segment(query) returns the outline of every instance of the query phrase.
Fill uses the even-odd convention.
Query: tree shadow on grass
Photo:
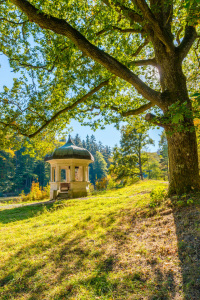
[[[27,300],[46,299],[58,300],[79,297],[79,299],[127,299],[134,300],[138,299],[161,300],[184,299],[182,296],[178,297],[174,270],[163,270],[163,263],[155,259],[155,253],[142,251],[138,257],[139,263],[130,260],[128,267],[133,271],[129,274],[126,270],[126,263],[120,262],[120,255],[122,251],[127,251],[128,242],[131,250],[132,237],[139,235],[137,242],[141,242],[140,237],[148,229],[141,231],[143,225],[148,223],[163,235],[161,226],[159,230],[159,223],[162,218],[156,219],[155,214],[136,220],[134,213],[129,216],[126,210],[124,215],[128,217],[126,224],[125,228],[117,226],[101,234],[102,244],[95,245],[94,240],[88,240],[88,230],[81,227],[68,228],[60,235],[51,237],[51,241],[47,244],[49,237],[45,236],[39,243],[31,242],[27,247],[23,247],[6,261],[3,267],[5,274],[0,281],[0,298],[4,300],[19,298],[25,295]],[[186,208],[180,211],[175,211],[174,213],[183,280],[185,300],[200,300],[199,275],[199,251],[200,247],[199,232],[199,211]],[[23,209],[23,213],[19,220],[30,218],[41,212],[43,208],[39,206],[18,208],[13,210]],[[111,242],[115,252],[106,251]],[[8,222],[17,221],[15,213]],[[57,288],[50,298],[46,295],[52,291]],[[87,223],[92,225],[92,218],[87,218]],[[140,267],[140,262],[146,267],[147,272]],[[158,250],[156,257],[161,256],[165,259]],[[4,215],[4,221],[10,213]],[[45,255],[49,256],[47,260],[43,259]],[[1,289],[5,289],[2,295]],[[107,218],[103,223],[108,222]],[[142,223],[137,225],[138,221]]]
[[[51,276],[53,277],[60,265],[62,260],[66,253],[75,253],[80,259],[76,261],[74,273],[79,271],[80,264],[83,256],[84,257],[88,255],[81,249],[79,249],[79,244],[83,236],[79,235],[65,243],[68,233],[67,231],[61,236],[54,236],[48,246],[45,246],[45,242],[48,238],[45,239],[38,244],[34,242],[25,247],[23,247],[8,259],[2,267],[2,269],[4,276],[0,277],[0,300],[17,299],[26,294],[28,295],[26,299],[32,300],[41,299],[45,299],[44,297],[40,298],[40,294],[52,289],[59,280],[59,278],[51,280]],[[46,267],[48,263],[52,263],[53,267],[50,271],[51,275],[49,278],[49,274],[41,280],[44,271],[46,274]],[[45,251],[49,252],[48,262],[41,258],[33,262],[34,259],[38,254],[42,256]],[[68,269],[65,265],[65,275],[69,275],[72,271],[70,267]],[[70,287],[66,292],[66,297],[70,292]],[[54,249],[56,245],[59,249]],[[29,261],[29,256],[31,259],[31,264]],[[63,244],[63,248],[59,246]]]
[[[178,247],[178,251],[179,257],[181,264],[183,283],[183,288],[185,296],[185,300],[196,300],[200,299],[200,206],[187,207],[179,209],[174,212],[174,217],[176,228],[177,239]]]
[[[39,204],[37,205],[33,204],[35,205],[30,205],[14,208],[2,210],[0,212],[0,223],[7,224],[9,223],[27,219],[32,218],[41,213],[44,211],[44,207],[47,207],[45,208],[49,209],[53,207],[53,204]]]

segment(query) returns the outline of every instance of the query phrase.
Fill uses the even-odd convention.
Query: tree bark
[[[195,129],[192,117],[192,105],[188,95],[188,93],[185,76],[182,69],[182,59],[181,59],[178,51],[171,54],[167,54],[158,40],[154,40],[154,44],[156,60],[159,64],[159,68],[161,85],[163,88],[163,102],[165,105],[165,109],[163,109],[164,117],[167,116],[169,124],[164,124],[168,142],[169,168],[169,194],[176,194],[180,195],[194,190],[200,189],[200,181],[198,165],[198,160],[196,136]],[[177,124],[173,122],[173,111],[171,111],[168,115],[171,104],[175,104],[178,106],[184,105],[184,102],[188,104],[184,107],[188,111],[180,110],[183,120],[180,120]],[[177,114],[176,110],[174,114]]]
[[[197,148],[196,135],[194,129],[194,125],[189,128],[194,130],[190,131],[174,132],[172,135],[167,132],[166,131],[168,143],[169,165],[169,195],[175,194],[179,194],[178,195],[199,189],[200,187],[200,182],[198,166],[198,159]]]

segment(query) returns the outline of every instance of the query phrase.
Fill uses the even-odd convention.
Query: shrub
[[[101,179],[100,179],[95,182],[95,186],[97,190],[105,190],[107,187],[108,183],[108,179],[105,177]]]
[[[90,194],[94,192],[94,185],[91,183],[89,183],[89,190],[88,188],[89,194]]]
[[[160,188],[153,189],[150,194],[150,198],[151,200],[149,205],[150,207],[154,207],[158,206],[162,203],[166,196],[166,191],[165,189],[160,187]]]
[[[48,185],[42,189],[39,185],[39,182],[34,182],[33,180],[31,188],[29,195],[28,193],[26,196],[23,190],[19,196],[20,196],[20,201],[24,201],[22,202],[28,201],[43,200],[41,199],[49,198],[50,194],[50,185]]]
[[[111,189],[117,188],[119,186],[119,182],[118,184],[117,180],[116,180],[112,178],[108,181],[107,188],[108,189],[110,190]]]

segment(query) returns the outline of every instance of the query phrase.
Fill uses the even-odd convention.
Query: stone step
[[[69,197],[68,193],[66,192],[60,192],[61,193],[58,193],[57,197],[58,201],[60,199],[68,199]]]

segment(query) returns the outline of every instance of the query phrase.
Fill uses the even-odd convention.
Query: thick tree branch
[[[109,106],[110,109],[115,111],[119,113],[120,115],[126,117],[124,116],[129,116],[141,114],[142,113],[154,106],[150,101],[149,103],[148,103],[144,105],[143,105],[136,109],[130,110],[123,112],[120,111],[120,108],[113,106]],[[101,108],[97,106],[93,106],[93,108],[98,109],[99,109]]]
[[[197,34],[195,27],[186,25],[185,30],[185,34],[183,39],[181,43],[177,48],[177,52],[179,53],[179,58],[180,56],[181,61],[186,57],[194,42],[197,37],[198,37]]]
[[[136,109],[127,111],[122,113],[122,116],[129,116],[136,115],[140,114],[144,112],[154,106],[153,105],[152,103],[148,103],[144,105],[143,105],[140,107]]]
[[[118,31],[122,33],[142,33],[145,31],[141,29],[128,28],[124,29],[123,29],[116,26],[113,26],[107,29],[103,29],[95,34],[97,35],[95,36],[99,36],[108,32],[112,30],[114,30]]]
[[[166,33],[163,27],[162,29],[158,21],[153,14],[145,0],[133,0],[137,6],[141,11],[145,20],[146,20],[150,23],[153,30],[155,34],[162,43],[166,46],[167,52],[173,52],[175,48],[172,40],[167,32]]]
[[[51,30],[56,33],[65,36],[71,40],[83,53],[92,59],[104,66],[108,70],[112,73],[128,82],[136,88],[137,90],[143,97],[162,108],[162,102],[160,98],[160,93],[154,90],[148,86],[124,65],[108,54],[98,48],[89,42],[80,32],[75,29],[64,20],[59,19],[46,14],[42,13],[26,0],[10,0],[14,4],[26,14],[31,22],[35,22],[37,24],[42,28]]]
[[[110,7],[114,7],[117,12],[119,13],[123,13],[124,16],[131,21],[132,24],[136,22],[137,23],[143,23],[143,19],[138,13],[122,4],[120,2],[116,1],[102,0],[106,5]]]
[[[129,65],[140,66],[147,66],[152,65],[150,66],[158,67],[158,65],[155,58],[151,58],[153,59],[140,60],[136,60],[136,61],[129,62]]]
[[[143,44],[140,45],[137,49],[132,55],[132,57],[138,56],[139,54],[145,46],[149,43],[148,39],[146,39]]]

